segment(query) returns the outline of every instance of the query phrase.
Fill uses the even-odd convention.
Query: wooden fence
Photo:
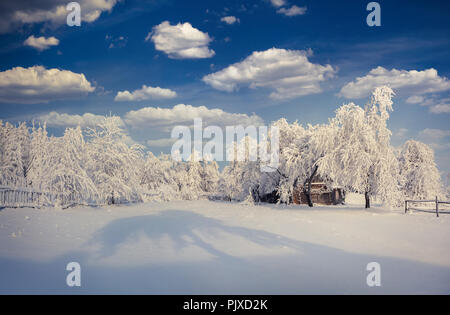
[[[40,208],[46,206],[54,206],[58,204],[60,208],[65,209],[77,206],[83,206],[96,207],[111,204],[108,200],[103,201],[95,200],[91,200],[91,202],[86,202],[81,196],[74,194],[65,194],[39,191],[31,188],[0,186],[0,208],[21,208],[25,207],[36,208]],[[128,202],[120,201],[118,198],[115,203],[119,204],[122,203],[128,203],[141,202],[144,201],[140,199],[132,202],[126,201]],[[149,198],[154,197],[156,194],[146,193],[141,195]]]
[[[10,187],[0,186],[0,208],[24,208],[22,207],[39,208],[45,206],[54,205],[58,202],[63,209],[79,205],[90,206],[97,206],[97,204],[92,204],[81,202],[74,196],[72,195],[67,196],[62,194],[38,191],[34,189],[30,188]]]
[[[8,187],[0,187],[0,206],[3,207],[17,208],[20,207],[37,207],[44,204],[45,200],[51,200],[51,194],[45,193],[31,189],[26,188]]]
[[[437,195],[434,200],[405,200],[405,213],[406,213],[411,210],[414,211],[424,212],[431,213],[435,213],[438,218],[440,214],[450,214],[450,211],[441,209],[439,205],[450,205],[450,202],[446,201],[439,201]],[[434,208],[432,209],[422,209],[409,206],[412,204],[427,204],[430,203],[434,204]]]

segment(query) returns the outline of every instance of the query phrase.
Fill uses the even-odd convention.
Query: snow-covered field
[[[352,293],[372,294],[389,293],[450,294],[450,215],[443,215],[439,218],[427,213],[405,214],[380,208],[365,210],[358,206],[316,207],[312,209],[302,206],[264,205],[255,206],[211,201],[182,201],[163,203],[148,203],[129,206],[114,206],[101,208],[45,209],[4,209],[0,211],[0,293],[137,293],[160,294],[253,294]],[[73,260],[81,264],[81,288],[66,286],[66,265]],[[368,287],[366,283],[366,267],[369,262],[378,262],[381,266],[381,287]]]

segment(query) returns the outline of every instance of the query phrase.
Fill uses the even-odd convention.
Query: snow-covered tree
[[[169,154],[161,154],[158,158],[149,151],[142,173],[141,184],[145,193],[144,194],[146,200],[158,200],[167,201],[181,199],[179,181],[176,179],[179,177],[177,165],[178,162],[172,160]]]
[[[311,182],[316,175],[320,176],[329,187],[340,186],[347,190],[366,194],[366,207],[370,207],[370,197],[375,196],[388,205],[398,205],[404,198],[425,199],[438,195],[443,191],[432,150],[424,144],[414,141],[407,142],[396,156],[390,142],[391,133],[387,126],[394,92],[387,86],[374,89],[364,109],[352,103],[341,106],[327,124],[311,125],[304,127],[296,122],[289,124],[284,118],[272,123],[279,130],[279,163],[276,167],[266,162],[259,155],[268,143],[248,136],[235,142],[227,156],[233,158],[219,175],[217,163],[201,158],[195,151],[187,162],[175,161],[168,155],[154,156],[150,151],[144,161],[143,147],[131,143],[120,117],[105,117],[98,126],[83,132],[80,127],[67,129],[62,137],[48,137],[45,125],[30,129],[23,123],[16,127],[8,123],[0,122],[0,185],[19,186],[29,186],[56,197],[57,203],[83,202],[112,203],[151,200],[198,199],[205,195],[220,193],[226,199],[239,201],[250,200],[254,202],[268,200],[288,203],[292,200],[294,189],[303,189],[312,207]]]
[[[53,148],[50,148],[50,143],[47,132],[45,123],[43,126],[33,126],[31,136],[30,154],[31,158],[30,161],[30,165],[27,178],[28,185],[38,190],[42,190],[45,188],[40,186],[44,184],[42,180],[48,171],[46,168],[49,164],[48,163],[49,158],[48,155],[52,152]]]
[[[27,127],[26,123],[22,123],[15,127],[7,122],[4,124],[0,121],[0,184],[5,185],[23,187],[26,185],[26,178],[30,163],[30,149],[31,139],[28,127]]]
[[[63,137],[55,137],[47,138],[45,127],[33,130],[32,136],[32,148],[30,152],[33,156],[28,179],[31,185],[35,188],[48,194],[45,195],[52,198],[46,202],[62,205],[67,205],[98,201],[99,194],[92,180],[85,169],[88,162],[87,150],[82,131],[80,127],[66,129]]]
[[[227,148],[229,150],[228,155],[232,159],[222,172],[219,184],[219,190],[225,199],[239,201],[248,200],[259,201],[259,194],[261,174],[261,165],[256,153],[258,152],[258,145],[256,139],[246,136],[238,141],[233,142],[232,146]]]
[[[401,148],[398,158],[400,165],[400,174],[403,181],[402,190],[406,198],[417,200],[427,200],[443,195],[441,178],[435,163],[433,150],[427,145],[418,141],[408,140]]]
[[[115,203],[137,201],[142,200],[140,181],[140,173],[143,167],[142,146],[133,144],[131,146],[127,144],[127,134],[120,118],[115,116],[106,117],[93,129],[88,129],[88,158],[87,171],[90,175],[102,198],[109,203]]]
[[[179,185],[182,199],[187,200],[197,200],[202,193],[202,179],[201,175],[203,168],[200,162],[200,153],[194,151],[189,158],[188,162],[182,163],[177,163],[177,178]]]
[[[259,184],[261,175],[260,166],[257,162],[232,161],[222,170],[221,177],[219,184],[219,190],[225,199],[229,200],[242,201],[247,199],[251,199],[254,201],[258,201],[259,197]]]
[[[450,200],[450,173],[448,173],[446,177],[446,181],[445,186],[446,186],[445,191],[445,198],[446,200]]]
[[[334,125],[328,124],[314,125],[310,125],[305,129],[296,122],[289,125],[285,119],[281,119],[274,123],[280,130],[280,165],[277,171],[279,174],[279,179],[278,192],[281,202],[289,203],[292,199],[293,191],[296,187],[302,187],[309,199],[308,204],[313,207],[310,195],[311,191],[311,183],[318,170],[318,162],[330,149],[333,144],[335,130]]]
[[[377,196],[385,203],[389,205],[398,205],[401,199],[399,189],[398,172],[398,164],[390,140],[391,133],[387,127],[386,122],[389,117],[388,111],[392,109],[392,101],[393,91],[388,87],[381,87],[374,90],[365,110],[352,103],[340,107],[336,112],[336,116],[330,123],[336,127],[335,140],[330,149],[319,161],[319,171],[322,176],[328,176],[335,184],[343,186],[345,189],[365,194],[366,202],[366,208],[370,208],[370,196]]]
[[[217,191],[220,175],[218,168],[218,164],[214,161],[205,161],[205,160],[201,162],[202,164],[202,169],[200,170],[201,184],[201,188],[203,192],[208,193],[216,193]]]
[[[175,200],[179,199],[190,200],[197,199],[202,195],[216,192],[219,179],[219,175],[217,163],[201,160],[198,153],[192,155],[187,162],[176,161],[172,159],[170,155],[161,154],[159,157],[155,157],[151,152],[149,152],[142,172],[141,183],[149,199],[167,200]]]
[[[395,154],[395,150],[390,143],[391,132],[386,125],[389,118],[389,111],[393,111],[393,103],[392,99],[395,94],[393,90],[387,86],[382,86],[374,89],[369,102],[366,106],[366,114],[369,124],[375,132],[376,148],[373,159],[374,167],[374,173],[372,187],[371,191],[372,195],[376,195],[385,204],[389,206],[400,206],[403,201],[400,189],[399,168],[398,161]]]

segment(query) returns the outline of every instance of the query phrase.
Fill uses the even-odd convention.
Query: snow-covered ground
[[[212,201],[182,201],[163,203],[148,203],[129,206],[114,206],[101,208],[45,209],[4,209],[0,211],[0,293],[138,293],[161,294],[257,294],[348,293],[376,294],[383,293],[450,293],[450,215],[443,215],[439,218],[427,213],[404,214],[400,211],[388,211],[378,207],[366,211],[359,206],[316,207],[312,209],[302,206],[264,205],[255,206]],[[73,260],[81,264],[81,288],[66,286],[66,265]],[[378,262],[381,266],[381,287],[368,287],[366,283],[366,267],[369,262]]]

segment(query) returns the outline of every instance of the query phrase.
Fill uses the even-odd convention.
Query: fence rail
[[[440,213],[441,214],[450,214],[450,211],[444,211],[440,210],[439,205],[442,204],[450,204],[450,202],[446,201],[439,201],[437,195],[434,200],[405,200],[405,213],[406,213],[411,210],[420,212],[435,213],[438,218]],[[417,204],[420,203],[434,203],[435,206],[434,209],[423,209],[412,207],[411,207],[407,204]]]
[[[0,208],[24,208],[22,207],[39,208],[49,205],[54,205],[58,201],[62,208],[64,209],[80,205],[89,206],[97,206],[97,204],[90,204],[85,202],[81,202],[72,195],[67,196],[63,194],[39,191],[31,188],[15,187],[0,186]]]
[[[26,207],[33,208],[39,208],[49,206],[54,206],[58,205],[59,208],[65,209],[77,206],[82,206],[97,207],[111,204],[108,199],[101,201],[93,199],[89,202],[78,195],[39,191],[32,188],[16,187],[0,186],[0,208],[22,208]],[[137,201],[125,201],[117,199],[116,202],[112,202],[112,204],[128,203],[141,202],[142,198]],[[150,198],[156,196],[155,194],[149,193],[144,193],[141,195]]]
[[[0,206],[3,207],[19,208],[20,207],[37,207],[44,204],[44,200],[52,199],[51,198],[50,194],[33,190],[32,189],[24,188],[0,187]]]

